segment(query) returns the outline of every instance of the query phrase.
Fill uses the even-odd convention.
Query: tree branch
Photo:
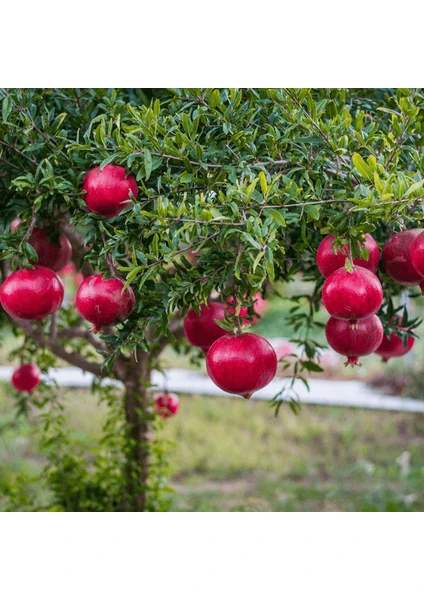
[[[77,327],[71,327],[60,330],[57,334],[57,339],[68,339],[77,337],[85,339],[90,342],[92,346],[98,350],[107,351],[107,347],[92,331]]]
[[[102,373],[101,369],[101,365],[90,361],[76,353],[67,351],[65,348],[55,341],[51,339],[46,338],[43,332],[28,321],[11,317],[14,322],[23,330],[23,332],[41,347],[50,349],[56,356],[81,369],[92,373],[100,378],[105,376],[105,373]]]
[[[181,318],[181,311],[176,312],[170,322],[168,328],[172,336],[167,335],[163,335],[158,338],[154,348],[152,350],[152,355],[159,356],[168,344],[172,342],[174,338],[175,340],[184,338],[184,331],[183,322]]]
[[[86,278],[87,277],[93,275],[94,271],[93,267],[87,262],[82,263],[83,256],[90,250],[84,244],[84,239],[82,235],[78,233],[67,217],[64,217],[59,223],[60,231],[67,237],[71,244],[72,248],[72,257],[74,262]]]

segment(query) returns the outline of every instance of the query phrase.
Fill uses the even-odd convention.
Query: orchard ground
[[[424,511],[424,415],[365,410],[304,406],[296,416],[284,405],[276,419],[268,403],[239,399],[181,396],[181,409],[177,416],[165,422],[159,435],[170,442],[169,452],[172,470],[171,486],[175,489],[171,510],[192,511]],[[0,386],[0,465],[7,473],[37,472],[43,465],[43,460],[36,450],[36,441],[25,419],[16,420],[11,386],[4,384]],[[413,355],[383,365],[378,356],[364,358],[362,369],[341,369],[331,375],[338,378],[362,377],[367,380],[382,378],[386,387],[400,385],[400,393],[424,398],[424,387],[421,368],[424,351],[424,340],[415,343]],[[67,421],[77,443],[88,449],[96,444],[104,411],[90,391],[62,390],[67,410]],[[283,321],[291,302],[274,297],[264,318],[254,330],[268,337],[290,337],[291,333]],[[187,359],[167,349],[163,362],[168,366],[188,366]],[[0,355],[1,364],[10,364],[7,355],[17,342],[6,336]],[[414,300],[413,311],[418,315],[424,311],[423,300]],[[45,491],[38,489],[41,498]],[[323,310],[323,322],[327,318]]]

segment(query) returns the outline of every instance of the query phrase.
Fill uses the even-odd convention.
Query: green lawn
[[[315,407],[304,407],[297,417],[285,406],[276,419],[267,403],[251,401],[183,396],[181,413],[165,423],[160,435],[176,444],[171,448],[172,482],[175,492],[172,510],[185,511],[424,511],[424,416],[372,411]],[[42,459],[34,450],[36,444],[25,421],[18,422],[16,429],[3,428],[6,423],[15,423],[12,394],[9,386],[3,384],[0,388],[0,465],[7,471],[36,473],[42,466]],[[62,392],[67,406],[67,420],[74,430],[76,440],[82,444],[94,442],[98,435],[103,412],[88,391],[69,390]],[[403,472],[398,461],[401,454],[405,463]]]

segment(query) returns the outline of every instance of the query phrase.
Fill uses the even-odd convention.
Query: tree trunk
[[[150,450],[153,436],[150,425],[152,422],[149,405],[151,401],[150,385],[151,371],[149,356],[146,352],[138,351],[136,360],[131,359],[126,366],[126,374],[123,380],[125,388],[125,412],[130,442],[127,454],[127,482],[125,495],[126,499],[125,506],[128,511],[142,512],[146,510],[147,488],[149,469]]]

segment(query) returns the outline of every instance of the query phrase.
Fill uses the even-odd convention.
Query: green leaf
[[[265,264],[269,278],[271,283],[273,283],[275,279],[275,272],[274,267],[273,254],[272,250],[268,247],[266,248],[265,257],[266,261]]]
[[[101,162],[99,168],[100,166],[100,170],[103,170],[104,167],[114,161],[117,155],[116,154],[112,154]]]
[[[149,178],[152,170],[152,157],[148,149],[144,149],[144,160],[145,174],[145,178],[146,182]]]
[[[2,109],[2,117],[4,122],[6,122],[11,112],[12,108],[12,101],[10,96],[5,96],[7,97],[3,100]]]
[[[421,181],[416,182],[409,187],[405,194],[405,197],[409,197],[410,194],[417,191],[422,189],[424,182],[424,180],[419,180]]]
[[[161,100],[157,99],[154,101],[153,108],[153,112],[156,118],[158,118],[160,114],[160,101]]]
[[[258,250],[261,250],[262,248],[261,244],[256,240],[248,233],[247,232],[243,232],[242,234],[242,238],[255,248]]]
[[[321,367],[316,363],[312,361],[301,361],[302,367],[308,371],[311,372],[323,372],[324,369]]]
[[[364,177],[371,182],[373,180],[372,171],[369,165],[365,161],[358,153],[354,153],[352,157],[353,164],[360,175]]]
[[[304,208],[306,213],[314,219],[312,220],[318,220],[320,216],[320,207],[319,205],[305,204]]]
[[[271,209],[266,209],[264,212],[265,215],[271,217],[277,225],[279,225],[284,228],[286,227],[286,222],[282,214],[276,209],[273,209],[269,208]]]
[[[345,261],[345,267],[347,271],[351,274],[354,272],[354,268],[352,263],[348,256]]]
[[[261,188],[263,194],[266,195],[268,190],[268,186],[266,176],[264,172],[262,170],[259,174],[259,180]]]
[[[212,93],[209,99],[209,104],[211,108],[214,108],[219,105],[221,101],[220,97],[220,93],[218,89],[215,89]]]

